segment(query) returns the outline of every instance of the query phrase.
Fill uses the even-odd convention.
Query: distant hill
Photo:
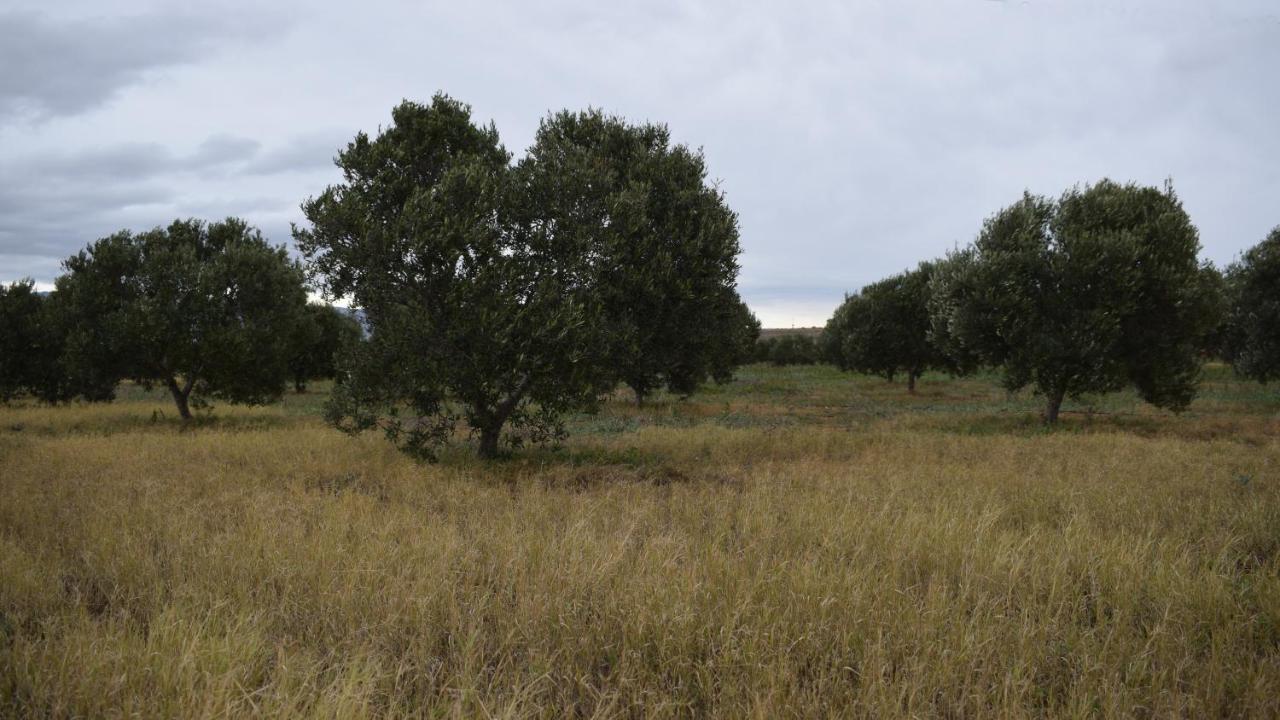
[[[822,331],[822,327],[803,327],[801,328],[766,328],[761,330],[760,338],[763,339],[788,335],[801,335],[815,337],[819,335]]]

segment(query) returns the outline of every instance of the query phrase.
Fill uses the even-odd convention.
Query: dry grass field
[[[1035,422],[1036,398],[1007,395],[989,380],[926,376],[916,397],[878,379],[841,376],[831,369],[752,366],[733,383],[681,402],[661,398],[639,410],[620,397],[597,415],[575,418],[563,449],[529,449],[494,465],[480,464],[462,447],[433,465],[414,464],[376,437],[351,439],[323,426],[317,414],[324,392],[289,397],[280,407],[223,408],[185,430],[162,397],[132,390],[112,406],[0,407],[0,717],[548,717],[1276,717],[1280,706],[1280,391],[1238,381],[1212,367],[1201,398],[1181,417],[1153,410],[1123,394],[1070,405],[1062,428],[1048,433]]]

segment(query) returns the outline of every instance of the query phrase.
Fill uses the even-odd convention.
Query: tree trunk
[[[480,458],[487,459],[492,459],[497,457],[499,453],[499,442],[501,431],[501,424],[491,424],[480,429],[480,444],[478,454]]]
[[[306,392],[306,384],[305,380],[300,377],[295,377],[294,381],[295,393],[300,394]]]
[[[649,394],[648,384],[641,382],[634,382],[624,380],[624,382],[633,392],[637,407],[643,407],[646,399]]]
[[[194,383],[189,379],[181,388],[173,377],[167,380],[167,385],[176,404],[179,414],[183,421],[189,421],[193,418],[189,407],[189,396]]]
[[[1047,425],[1053,425],[1057,423],[1061,406],[1065,395],[1065,389],[1057,389],[1046,394],[1046,406],[1044,416],[1044,420]]]
[[[509,396],[499,402],[492,410],[481,413],[477,419],[480,432],[480,444],[478,453],[479,457],[486,459],[493,459],[499,456],[499,444],[502,428],[516,409],[524,395],[528,390],[532,382],[531,378],[525,378]]]
[[[916,384],[917,374],[913,372],[909,372],[908,377],[908,382],[907,387],[909,394],[915,395],[916,391]]]

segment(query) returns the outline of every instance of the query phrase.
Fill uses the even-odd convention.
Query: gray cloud
[[[207,137],[188,152],[175,152],[157,143],[129,143],[70,152],[22,155],[0,165],[0,271],[5,281],[37,271],[28,268],[50,268],[88,242],[122,228],[145,229],[185,215],[206,218],[262,214],[269,218],[296,207],[296,198],[246,192],[236,178],[263,158],[272,159],[274,153],[259,154],[260,144],[256,140],[224,134]],[[288,240],[287,223],[272,222],[278,241]],[[207,191],[186,196],[180,188],[204,187]],[[219,193],[208,193],[207,188],[220,183],[227,185]],[[42,273],[39,278],[48,282],[52,277]]]
[[[245,172],[257,174],[297,173],[333,169],[335,156],[351,139],[351,135],[330,133],[310,135],[293,139],[263,152],[245,167]]]
[[[13,11],[0,14],[0,66],[6,69],[0,76],[0,121],[13,116],[24,116],[36,119],[80,113],[108,101],[125,88],[145,80],[149,74],[169,66],[192,62],[226,39],[232,30],[224,23],[189,15],[160,15],[57,20],[35,11]]]
[[[208,138],[201,143],[196,150],[187,160],[190,168],[197,169],[227,165],[249,160],[258,154],[261,144],[253,139],[223,134],[219,134]]]

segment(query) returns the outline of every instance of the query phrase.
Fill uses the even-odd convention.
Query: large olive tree
[[[111,399],[117,381],[128,378],[148,386],[159,383],[168,389],[183,420],[192,418],[191,406],[215,398],[238,403],[263,403],[280,397],[288,374],[289,336],[302,314],[306,299],[302,271],[282,247],[271,247],[258,231],[237,218],[208,224],[195,220],[179,220],[164,228],[138,233],[123,231],[97,241],[63,263],[67,272],[56,281],[53,306],[65,333],[62,362],[70,392],[94,400]]]
[[[603,321],[595,274],[593,228],[588,224],[562,226],[542,220],[540,201],[529,192],[526,166],[512,166],[494,128],[473,124],[468,107],[440,94],[428,105],[405,102],[393,109],[391,124],[373,138],[361,132],[336,158],[345,180],[302,204],[310,226],[295,228],[296,241],[331,296],[348,296],[365,314],[371,336],[347,356],[347,381],[336,388],[326,411],[330,422],[351,433],[378,427],[406,451],[429,459],[453,434],[460,419],[479,437],[479,453],[486,458],[498,454],[505,429],[515,429],[509,440],[542,439],[557,434],[562,413],[591,403],[603,386]]]
[[[330,422],[351,433],[378,427],[406,450],[429,459],[464,421],[485,458],[498,454],[503,438],[514,443],[560,435],[560,418],[571,409],[589,407],[619,380],[633,384],[641,396],[661,382],[686,393],[709,375],[721,380],[742,356],[754,324],[733,289],[737,248],[736,219],[709,184],[700,155],[670,144],[665,127],[633,126],[597,112],[556,114],[544,121],[526,157],[513,165],[494,128],[475,125],[467,106],[439,94],[427,106],[406,101],[393,110],[391,124],[372,138],[361,132],[336,159],[345,179],[302,205],[310,226],[295,228],[295,239],[331,296],[348,296],[366,315],[371,337],[348,356],[347,381],[336,390],[328,410]]]
[[[1160,189],[1104,180],[1092,186],[1068,190],[1056,201],[1028,194],[988,219],[974,244],[940,264],[935,273],[931,303],[934,340],[960,364],[980,362],[1001,368],[1009,390],[1031,385],[1045,397],[1045,422],[1056,423],[1064,397],[1113,391],[1132,385],[1143,399],[1157,406],[1180,411],[1192,401],[1200,371],[1203,338],[1215,325],[1219,305],[1211,272],[1198,261],[1199,236],[1171,187]]]

